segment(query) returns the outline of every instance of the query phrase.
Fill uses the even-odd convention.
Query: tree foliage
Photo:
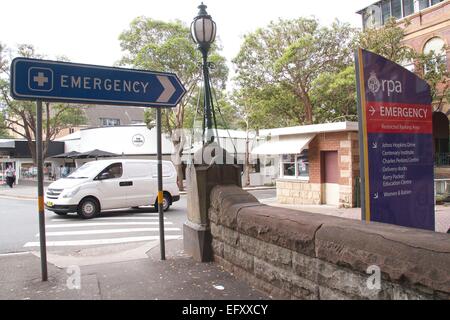
[[[43,58],[43,56],[37,53],[33,45],[27,44],[23,44],[18,46],[15,52],[5,46],[0,44],[0,106],[2,110],[2,118],[0,118],[0,129],[9,134],[11,132],[15,135],[26,139],[34,162],[36,162],[35,134],[36,130],[36,106],[35,102],[13,100],[10,96],[9,71],[10,62],[13,55],[31,58]],[[47,153],[49,142],[55,139],[56,137],[63,129],[84,124],[86,120],[82,111],[79,107],[75,108],[67,104],[56,104],[44,103],[43,110],[43,133],[44,147],[43,154],[45,159]]]
[[[275,124],[273,115],[281,116],[285,119],[279,119],[278,123],[291,124],[309,124],[315,122],[314,109],[311,94],[313,83],[321,74],[338,72],[352,63],[352,40],[356,30],[345,24],[336,21],[329,27],[320,26],[318,20],[311,18],[299,18],[292,20],[280,20],[271,23],[265,28],[261,28],[245,36],[244,41],[237,56],[234,60],[237,72],[236,82],[240,88],[244,90],[247,97],[252,103],[256,104],[255,111],[264,113],[257,117],[262,121],[261,125],[270,127]]]
[[[163,111],[164,130],[170,134],[176,129],[185,128],[186,113],[195,113],[195,106],[191,103],[195,97],[202,76],[200,64],[201,56],[190,36],[190,29],[180,21],[166,22],[144,17],[139,17],[131,22],[129,29],[123,32],[119,38],[124,55],[118,64],[149,70],[176,73],[186,88],[188,92],[179,104],[174,110],[168,109]],[[212,46],[208,61],[212,64],[211,77],[214,87],[221,89],[225,88],[228,72],[224,57],[218,54],[218,46]],[[155,117],[154,110],[148,110],[146,117],[148,125],[153,126]]]

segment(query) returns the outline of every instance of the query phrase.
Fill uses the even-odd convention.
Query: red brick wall
[[[349,155],[347,150],[340,150],[340,142],[347,139],[348,132],[340,132],[338,133],[326,133],[318,134],[309,145],[308,158],[309,156],[310,183],[321,183],[323,179],[321,167],[321,160],[320,151],[338,151],[338,157],[339,167],[341,170],[340,157],[342,155]],[[340,184],[347,184],[346,181],[342,181],[340,178]]]

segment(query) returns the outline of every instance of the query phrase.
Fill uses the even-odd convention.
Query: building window
[[[399,19],[403,17],[402,12],[402,0],[392,0],[391,3],[392,16],[396,18],[397,19]]]
[[[281,176],[285,178],[295,178],[303,180],[309,180],[309,169],[308,150],[304,150],[300,155],[283,155],[281,163]]]
[[[435,59],[432,59],[431,63],[430,64],[425,66],[425,73],[427,73],[432,70],[438,71],[439,66],[443,64],[446,65],[447,61],[446,51],[445,47],[445,43],[442,39],[438,37],[433,37],[435,38],[430,39],[425,45],[423,50],[424,54],[432,54],[436,55]]]
[[[309,162],[307,152],[307,150],[305,150],[301,155],[297,157],[297,172],[299,177],[309,178]]]
[[[431,0],[431,5],[434,5],[439,3],[443,1],[444,0]]]
[[[414,12],[414,0],[403,0],[403,16],[405,17],[413,14]]]
[[[100,118],[101,126],[106,127],[115,126],[119,126],[120,124],[120,119],[104,118]]]
[[[69,128],[69,134],[71,134],[75,132],[74,128]]]
[[[284,177],[296,177],[295,162],[295,155],[283,155],[282,158],[282,168],[283,172],[282,173]]]
[[[415,70],[415,64],[413,59],[408,59],[404,60],[404,61],[400,63],[400,65],[411,72],[414,72]]]
[[[425,9],[430,6],[429,0],[418,0],[419,6],[419,10],[421,10]]]
[[[382,3],[382,16],[383,24],[386,24],[389,20],[391,16],[391,5],[390,1],[386,1]]]

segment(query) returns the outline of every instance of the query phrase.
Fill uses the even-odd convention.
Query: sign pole
[[[36,144],[36,153],[38,173],[38,203],[39,225],[40,245],[41,265],[42,281],[48,281],[47,264],[46,244],[45,225],[44,195],[43,178],[43,154],[42,131],[42,101],[37,99],[37,109]]]
[[[362,92],[361,88],[364,84],[364,80],[362,62],[362,54],[361,49],[356,51],[355,56],[356,85],[357,91],[357,107],[358,113],[359,137],[360,167],[360,188],[361,210],[361,220],[367,222],[365,223],[370,223],[370,216],[367,215],[368,210],[366,199],[366,180],[367,179],[366,172],[366,166],[364,154],[365,154],[365,125],[366,127],[365,118],[365,105],[363,96],[366,92]]]
[[[166,260],[165,253],[164,228],[164,218],[163,199],[164,201],[163,192],[163,185],[162,162],[162,151],[161,132],[162,134],[161,125],[161,109],[157,107],[156,111],[157,133],[157,163],[158,163],[157,167],[158,175],[158,206],[159,218],[160,240],[160,244],[161,260]]]

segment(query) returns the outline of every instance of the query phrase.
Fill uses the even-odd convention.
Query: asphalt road
[[[159,241],[159,225],[158,214],[154,208],[150,207],[136,210],[119,210],[103,212],[96,218],[91,220],[82,220],[75,214],[60,216],[46,210],[46,230],[47,248],[49,252],[59,252],[64,251],[68,253],[84,248],[92,248],[115,245],[137,245],[145,241]],[[0,254],[27,251],[39,251],[39,245],[37,201],[31,200],[0,198]],[[170,210],[165,213],[165,232],[166,240],[182,238],[183,223],[186,221],[187,209],[186,196],[182,196],[179,202],[174,203]],[[275,190],[258,190],[250,192],[260,199],[275,198]]]

